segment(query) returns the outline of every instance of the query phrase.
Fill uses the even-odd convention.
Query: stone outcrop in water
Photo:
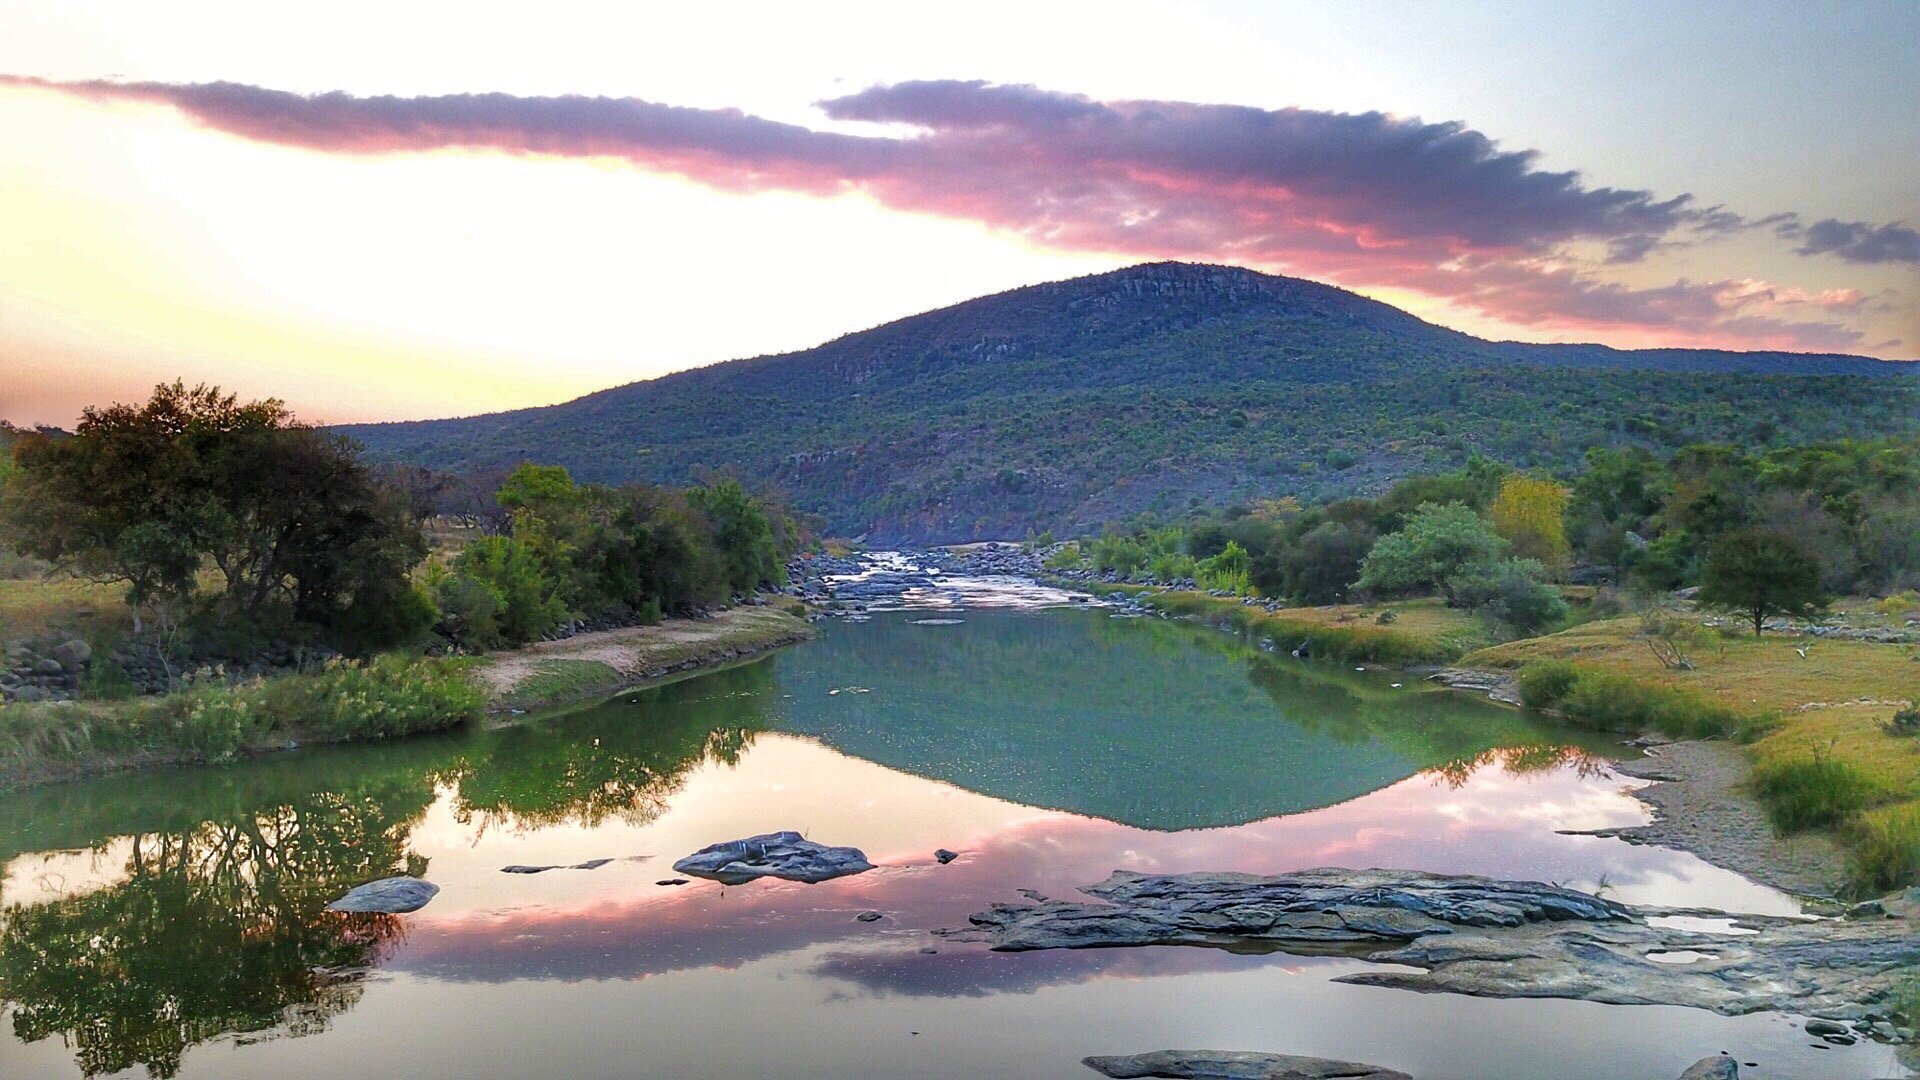
[[[973,929],[946,932],[959,939],[980,939],[1001,950],[1180,944],[1312,954],[1336,953],[1420,970],[1365,971],[1335,981],[1499,998],[1552,997],[1620,1004],[1670,1004],[1708,1009],[1728,1016],[1778,1009],[1849,1021],[1853,1030],[1886,1038],[1892,997],[1901,978],[1920,966],[1920,929],[1910,919],[1878,915],[1832,920],[1744,916],[1692,909],[1634,907],[1546,884],[1397,871],[1322,869],[1268,877],[1239,874],[1144,875],[1122,872],[1084,890],[1105,903],[1002,904],[972,917]],[[1737,934],[1703,933],[1649,922],[1657,916],[1728,918]]]
[[[770,876],[799,882],[814,883],[871,870],[873,866],[859,849],[848,847],[831,847],[808,841],[793,831],[783,831],[709,846],[675,863],[674,871],[735,885]]]
[[[395,876],[359,885],[328,905],[328,910],[351,913],[371,913],[402,914],[420,910],[438,894],[439,887],[427,881],[407,876]]]
[[[1406,1073],[1358,1063],[1280,1054],[1203,1050],[1188,1051],[1166,1050],[1123,1056],[1096,1056],[1083,1059],[1085,1065],[1111,1078],[1171,1078],[1175,1080],[1412,1080]]]

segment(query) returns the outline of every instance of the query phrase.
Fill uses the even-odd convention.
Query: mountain
[[[1568,468],[1591,446],[1639,444],[1662,450],[1697,441],[1767,444],[1909,430],[1920,416],[1920,365],[1851,356],[1491,342],[1425,322],[1397,308],[1322,284],[1228,267],[1159,263],[991,295],[842,337],[812,349],[713,365],[603,391],[559,405],[465,418],[343,427],[376,457],[452,470],[503,469],[524,460],[564,464],[581,480],[684,482],[711,468],[784,491],[797,509],[821,514],[828,532],[898,542],[1007,538],[1045,529],[1077,533],[1135,513],[1287,494],[1307,497],[1374,490],[1405,473],[1449,467],[1477,451],[1523,467]]]

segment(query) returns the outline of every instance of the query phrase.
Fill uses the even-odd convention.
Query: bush
[[[1641,681],[1624,673],[1595,669],[1578,669],[1575,681],[1565,692],[1559,706],[1564,717],[1605,730],[1624,731],[1655,730],[1674,737],[1695,737],[1733,734],[1751,719],[1691,691]]]
[[[171,706],[174,741],[201,761],[218,764],[231,761],[271,725],[270,712],[257,708],[251,697],[257,683],[241,687],[215,686],[185,691]]]
[[[1230,540],[1219,554],[1198,562],[1193,575],[1199,588],[1224,590],[1234,595],[1248,595],[1252,593],[1251,576],[1251,560],[1247,551],[1236,542]]]
[[[1858,895],[1877,895],[1920,883],[1920,806],[1909,806],[1862,818],[1848,830],[1852,842],[1849,863],[1849,888]]]
[[[454,571],[488,586],[501,599],[497,619],[498,643],[518,645],[539,638],[555,628],[568,612],[558,593],[559,584],[546,560],[529,543],[519,537],[487,536],[470,543],[454,561]]]
[[[1887,733],[1899,737],[1909,737],[1920,736],[1920,701],[1914,701],[1897,710],[1884,726]]]
[[[320,672],[262,683],[246,695],[258,699],[280,722],[329,739],[381,739],[448,729],[478,718],[486,703],[486,693],[467,678],[462,666],[455,662],[390,654],[366,662],[334,661]]]
[[[1808,756],[1763,762],[1752,774],[1752,785],[1776,827],[1784,833],[1835,826],[1873,803],[1883,793],[1860,770],[1817,749]]]
[[[1580,673],[1572,663],[1561,660],[1536,660],[1525,665],[1518,674],[1519,694],[1524,705],[1531,709],[1542,710],[1554,707],[1564,701],[1580,678]]]
[[[1455,604],[1483,611],[1520,632],[1529,633],[1566,617],[1567,607],[1558,590],[1545,583],[1545,567],[1534,559],[1504,559],[1467,568],[1460,574],[1447,580],[1446,589]]]

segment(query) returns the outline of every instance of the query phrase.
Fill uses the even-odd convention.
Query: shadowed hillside
[[[506,467],[527,459],[564,464],[583,480],[681,483],[700,467],[729,468],[751,483],[780,487],[799,509],[822,514],[830,531],[890,541],[1008,537],[1045,529],[1076,531],[1140,512],[1274,495],[1370,491],[1406,473],[1449,466],[1478,451],[1519,466],[1569,467],[1591,446],[1638,444],[1660,449],[1702,441],[1767,444],[1906,430],[1920,414],[1920,367],[1849,356],[1494,343],[1426,323],[1394,307],[1317,283],[1223,267],[1160,263],[989,296],[905,319],[795,353],[729,362],[604,391],[556,406],[462,419],[344,427],[379,457],[447,469]]]

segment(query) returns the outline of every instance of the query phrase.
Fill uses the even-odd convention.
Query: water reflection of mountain
[[[828,625],[815,645],[775,659],[782,700],[776,726],[819,738],[845,753],[1008,801],[1076,812],[1156,831],[1229,826],[1347,801],[1421,771],[1504,745],[1555,741],[1554,736],[1514,712],[1454,694],[1406,690],[1265,654],[1230,636],[1182,624],[1106,618],[1101,612],[1058,612],[1044,616],[971,610],[964,626],[919,626],[912,615],[888,614],[855,626]]]

